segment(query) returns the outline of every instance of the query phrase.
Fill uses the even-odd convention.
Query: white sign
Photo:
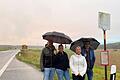
[[[116,65],[112,65],[111,68],[111,74],[117,73],[116,72]]]
[[[99,12],[99,22],[98,20],[99,23],[98,24],[101,29],[106,30],[110,30],[110,14],[101,12]]]
[[[104,65],[108,65],[109,63],[109,55],[108,51],[101,51],[101,64]]]

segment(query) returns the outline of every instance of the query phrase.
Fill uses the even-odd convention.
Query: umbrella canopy
[[[81,38],[77,40],[72,43],[70,47],[71,50],[75,51],[75,49],[78,45],[79,46],[83,47],[85,42],[88,42],[86,41],[90,42],[90,44],[91,48],[95,50],[96,48],[97,50],[97,46],[98,47],[100,43],[94,38]]]
[[[55,43],[66,44],[70,44],[72,42],[71,38],[63,33],[57,32],[49,32],[45,33],[43,36],[42,35],[43,39],[47,40],[51,40]]]

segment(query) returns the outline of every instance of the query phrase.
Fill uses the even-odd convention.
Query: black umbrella
[[[70,47],[71,50],[75,51],[75,49],[78,45],[79,46],[83,47],[85,42],[90,42],[91,48],[95,50],[96,48],[97,50],[97,46],[98,47],[100,43],[94,38],[81,38],[77,40],[72,43]]]
[[[53,31],[55,32],[49,32],[45,33],[42,37],[43,37],[43,39],[47,40],[51,40],[55,43],[66,44],[70,44],[72,42],[71,38],[63,33],[57,32]]]

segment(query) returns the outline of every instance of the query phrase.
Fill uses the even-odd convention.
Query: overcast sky
[[[107,41],[109,42],[113,42],[120,41],[120,14],[120,1],[118,0],[0,0],[0,44],[19,44],[38,45],[45,45],[43,44],[47,42],[46,41],[42,39],[42,35],[47,32],[52,31],[57,31],[65,33],[73,39],[73,41],[80,38],[81,37],[94,37],[99,41],[102,43],[103,41],[103,34],[102,30],[98,28],[98,13],[99,11],[106,12],[111,14],[111,30],[108,30],[107,33]]]

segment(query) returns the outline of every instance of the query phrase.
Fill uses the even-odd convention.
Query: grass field
[[[9,50],[8,48],[0,48],[0,51],[4,51]]]
[[[40,58],[41,50],[39,49],[30,49],[26,51],[22,54],[20,55],[22,56],[16,55],[16,56],[18,59],[29,64],[31,64],[31,65],[36,67],[36,69],[39,69],[39,64],[40,60],[39,62]],[[99,50],[94,52],[96,53],[96,61],[94,69],[94,80],[104,80],[104,67],[100,65],[100,55]],[[120,54],[120,50],[110,50],[110,65],[112,64],[116,64],[117,66],[117,76],[116,80],[119,80],[120,78],[120,65],[119,60]],[[65,49],[65,52],[67,52],[69,57],[73,54],[74,54],[74,53],[67,49]],[[108,80],[109,80],[110,72],[110,67],[109,65],[108,67]],[[57,80],[56,74],[54,80]]]

